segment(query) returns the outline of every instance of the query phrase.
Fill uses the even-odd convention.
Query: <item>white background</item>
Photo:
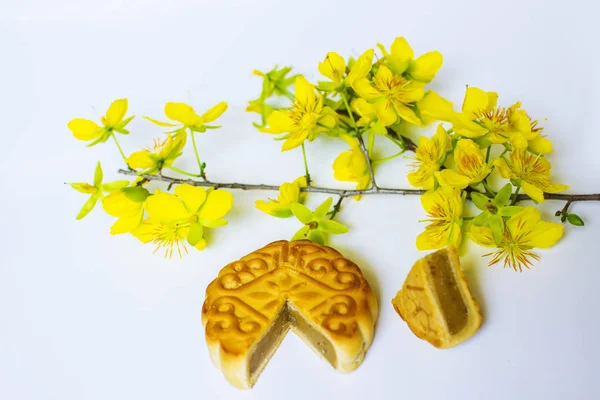
[[[523,274],[485,264],[483,250],[472,245],[463,260],[473,292],[483,308],[484,325],[472,339],[453,349],[439,350],[416,338],[389,305],[414,261],[423,255],[415,250],[414,239],[424,226],[416,221],[423,217],[418,198],[376,197],[347,202],[339,218],[351,227],[351,232],[329,242],[362,267],[380,299],[381,311],[375,339],[363,365],[351,375],[340,375],[320,360],[295,335],[288,336],[252,391],[243,392],[230,387],[209,359],[200,318],[205,287],[227,263],[271,241],[290,237],[298,227],[296,220],[276,220],[253,209],[253,202],[272,193],[237,193],[229,225],[212,233],[208,250],[170,261],[130,237],[112,237],[108,231],[113,220],[98,208],[81,222],[74,217],[87,198],[62,184],[66,181],[91,181],[96,160],[102,160],[107,180],[117,179],[122,162],[113,143],[90,148],[72,137],[65,124],[74,117],[97,119],[115,98],[129,97],[131,112],[139,116],[130,125],[133,134],[120,140],[128,153],[148,144],[162,131],[141,119],[142,114],[160,118],[166,101],[189,101],[200,111],[224,99],[231,108],[220,121],[225,128],[199,136],[201,152],[213,180],[280,184],[302,174],[301,151],[282,154],[277,143],[250,126],[254,116],[243,112],[246,101],[258,96],[261,81],[250,73],[276,64],[294,66],[311,80],[318,80],[317,63],[329,51],[356,55],[380,41],[388,47],[396,36],[405,35],[418,54],[438,48],[446,61],[432,86],[459,106],[466,84],[497,91],[504,106],[521,99],[532,116],[548,119],[543,123],[556,151],[550,156],[556,180],[571,185],[571,192],[600,192],[598,116],[598,26],[592,1],[344,1],[340,3],[276,1],[145,1],[3,0],[0,6],[0,103],[2,118],[0,153],[0,399],[413,399],[443,398],[450,399],[598,399],[600,278],[597,249],[600,232],[600,204],[575,204],[572,209],[587,221],[584,228],[567,227],[565,238],[554,248],[540,252],[542,260]],[[310,166],[319,185],[351,186],[333,181],[331,163],[346,144],[321,138],[308,146]],[[407,160],[397,160],[379,170],[381,184],[406,188]],[[543,211],[548,220],[563,203],[549,201]],[[314,194],[308,202],[313,206],[325,198]],[[194,169],[191,157],[178,165]]]

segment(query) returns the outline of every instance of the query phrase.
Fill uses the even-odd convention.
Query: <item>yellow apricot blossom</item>
[[[379,49],[384,53],[384,62],[395,74],[404,75],[409,79],[427,83],[434,79],[436,74],[443,64],[443,57],[438,51],[434,51],[426,53],[415,59],[413,50],[404,37],[399,37],[394,40],[391,46],[389,54],[383,45],[378,44]]]
[[[231,209],[233,202],[233,196],[229,192],[222,190],[205,189],[186,184],[175,187],[175,195],[163,192],[157,189],[153,195],[148,197],[144,204],[145,209],[148,216],[132,234],[145,244],[151,242],[156,245],[155,251],[161,248],[165,248],[165,257],[171,257],[175,249],[179,256],[188,252],[185,242],[199,250],[205,249],[207,243],[203,236],[204,227],[215,228],[228,224],[222,217]]]
[[[539,256],[532,251],[535,248],[548,248],[554,246],[562,236],[564,228],[562,224],[542,221],[540,211],[536,208],[531,206],[525,208],[520,212],[511,217],[506,223],[503,237],[498,246],[495,242],[492,231],[489,227],[470,225],[468,236],[476,243],[482,246],[498,249],[484,256],[492,256],[489,266],[504,260],[504,267],[510,267],[517,271],[522,271],[523,267],[528,268],[533,265],[531,259],[539,260]]]
[[[417,169],[408,174],[408,179],[410,184],[415,187],[420,187],[427,190],[434,188],[434,176],[435,172],[439,171],[445,160],[447,152],[451,150],[451,141],[448,134],[441,124],[439,124],[436,132],[431,139],[424,136],[419,137],[419,143],[415,151],[414,163],[410,164]]]
[[[129,131],[124,128],[134,117],[125,118],[128,108],[128,99],[119,99],[112,102],[105,115],[101,119],[102,127],[96,123],[88,119],[78,118],[72,120],[68,123],[68,127],[71,131],[76,139],[93,142],[88,145],[92,146],[98,143],[104,142],[112,135],[116,132],[128,135]]]
[[[461,233],[463,206],[463,200],[459,189],[441,186],[436,190],[428,191],[421,196],[421,202],[423,207],[427,213],[427,219],[420,222],[429,222],[424,231],[416,237],[416,248],[421,251],[438,249],[450,245],[459,246],[461,239]]]
[[[256,208],[268,214],[281,218],[287,218],[293,215],[290,209],[290,204],[295,202],[300,203],[304,202],[305,194],[300,191],[300,189],[307,186],[307,180],[305,176],[301,176],[292,182],[286,182],[281,185],[279,189],[279,194],[277,199],[269,199],[269,203],[263,200],[257,200],[255,203]]]
[[[504,157],[498,158],[494,163],[496,169],[502,177],[520,182],[520,185],[524,192],[535,201],[542,203],[544,202],[544,193],[556,193],[561,192],[569,188],[569,186],[552,182],[549,178],[551,165],[545,158],[540,155],[531,154],[527,151],[528,143],[525,137],[521,135],[516,135],[511,139],[512,150],[508,160]]]
[[[165,140],[155,139],[153,148],[139,151],[132,153],[126,160],[127,164],[132,168],[141,169],[141,174],[154,174],[166,167],[170,167],[177,158],[181,155],[186,142],[186,134],[182,132],[169,135]]]
[[[177,102],[168,102],[165,106],[164,111],[167,117],[176,123],[159,121],[146,116],[144,118],[153,123],[159,126],[173,128],[173,131],[188,128],[195,132],[204,132],[208,129],[218,128],[218,126],[211,126],[206,124],[214,121],[222,115],[228,109],[228,102],[221,102],[211,108],[202,115],[198,115],[195,111],[193,107],[185,103]]]
[[[359,96],[365,99],[374,105],[376,114],[383,125],[388,126],[393,124],[400,119],[419,126],[423,124],[415,113],[413,109],[415,103],[424,97],[424,90],[420,85],[416,84],[400,75],[394,74],[389,68],[384,65],[380,65],[374,77],[372,83],[365,77],[359,79],[354,82],[353,87]]]
[[[359,190],[367,189],[371,182],[370,174],[367,162],[365,156],[360,147],[358,140],[347,135],[343,135],[342,137],[348,144],[351,148],[347,151],[341,153],[335,160],[333,164],[334,178],[341,181],[352,182],[357,182],[356,189]],[[360,196],[355,196],[356,201],[360,199]]]
[[[285,134],[282,138],[286,139],[282,147],[282,151],[286,151],[301,146],[305,140],[313,141],[318,134],[334,128],[336,124],[335,112],[329,107],[323,105],[324,100],[322,95],[316,96],[314,85],[310,84],[303,76],[297,76],[295,83],[295,99],[292,110],[275,110],[267,119],[268,128],[261,128],[259,131],[274,134]]]
[[[450,169],[445,169],[439,172],[439,178],[440,184],[454,186],[452,187],[464,188],[471,184],[476,184],[480,182],[490,174],[492,167],[486,161],[485,151],[480,148],[476,143],[469,139],[462,139],[458,141],[454,150],[454,159],[457,171]]]
[[[453,129],[457,134],[470,138],[477,138],[487,134],[486,138],[492,143],[499,144],[507,142],[514,135],[518,133],[522,134],[529,140],[533,139],[538,135],[531,128],[530,120],[525,111],[518,108],[520,102],[509,108],[497,107],[498,94],[495,92],[487,92],[475,87],[468,87],[466,91],[461,113],[456,113],[452,119]]]
[[[129,233],[138,228],[142,221],[144,214],[143,205],[144,201],[148,195],[148,191],[140,187],[128,187],[112,193],[102,199],[102,207],[108,214],[117,218],[117,220],[111,227],[110,233],[114,235],[118,234]]]

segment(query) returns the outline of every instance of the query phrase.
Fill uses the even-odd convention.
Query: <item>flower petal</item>
[[[385,126],[389,126],[395,123],[398,119],[398,115],[392,104],[387,99],[382,99],[374,103],[375,112],[378,118],[381,123]]]
[[[564,229],[562,224],[543,221],[539,221],[535,226],[527,237],[531,246],[541,248],[549,248],[553,246],[562,238]]]
[[[294,87],[295,93],[295,99],[297,104],[302,106],[313,105],[316,103],[316,97],[313,85],[308,82],[304,77],[300,75],[296,78]],[[309,106],[304,108],[310,108]]]
[[[421,121],[417,116],[413,110],[408,107],[402,105],[396,104],[394,104],[394,107],[399,116],[406,121],[413,124],[417,126],[421,126],[423,125]]]
[[[71,131],[76,139],[83,140],[94,140],[100,137],[104,132],[103,128],[94,122],[90,120],[78,118],[70,121],[67,126]]]
[[[357,60],[352,67],[345,80],[346,84],[354,87],[354,84],[358,79],[365,78],[371,69],[372,67],[372,61],[374,53],[374,49],[369,49],[362,54]]]
[[[221,116],[228,108],[228,103],[223,101],[214,106],[202,115],[202,119],[203,119],[205,123],[211,122],[215,120]]]
[[[491,229],[487,227],[478,226],[474,225],[471,225],[467,234],[472,241],[482,246],[487,247],[496,247]]]
[[[151,155],[150,151],[146,150],[136,152],[132,153],[126,160],[127,164],[132,168],[137,169],[146,169],[154,167],[155,161],[150,157]]]
[[[142,221],[143,217],[143,212],[141,207],[138,212],[129,216],[125,216],[118,218],[116,222],[111,226],[110,233],[113,235],[128,233],[132,232],[137,229],[140,225]]]
[[[175,195],[163,192],[157,189],[155,193],[147,198],[144,206],[150,219],[157,221],[161,223],[172,222],[179,220],[184,220],[188,219],[189,215],[184,206],[181,200],[177,197]]]
[[[292,131],[294,127],[294,121],[291,117],[289,111],[275,110],[267,119],[267,125],[270,127],[261,129],[261,132],[278,134]]]
[[[438,94],[438,93],[430,89],[422,99],[417,102],[417,109],[419,110],[423,123],[426,124],[438,120],[449,122],[453,116],[453,104],[449,101]]]
[[[207,193],[205,189],[201,187],[198,187],[186,184],[176,186],[174,191],[177,197],[181,199],[190,214],[195,214],[204,203],[207,198]]]
[[[159,126],[166,127],[172,127],[181,126],[179,125],[166,122],[162,122],[151,118],[146,116],[143,117],[143,118]]]
[[[360,78],[353,82],[352,86],[353,88],[359,96],[365,99],[373,99],[381,96],[379,91],[372,86],[368,79],[363,77],[364,78]]]
[[[526,207],[520,212],[509,219],[506,223],[507,228],[510,232],[512,238],[516,238],[521,236],[523,234],[528,233],[533,230],[536,225],[537,225],[541,218],[540,212],[537,208],[532,206]]]
[[[214,190],[209,192],[206,200],[198,214],[200,218],[212,220],[216,220],[220,219],[231,210],[233,203],[233,196],[230,192],[223,190]]]
[[[437,51],[433,51],[424,54],[417,58],[414,62],[410,64],[408,71],[410,77],[414,80],[425,82],[429,82],[434,79],[436,74],[443,64],[443,58],[441,53]]]
[[[112,102],[107,111],[106,115],[103,119],[103,123],[108,127],[114,127],[120,123],[123,119],[128,109],[128,99],[119,99]]]
[[[487,93],[480,89],[476,87],[468,87],[465,96],[462,108],[462,112],[470,119],[474,119],[474,113],[477,112],[486,110],[488,108],[488,104],[489,98]]]
[[[331,206],[334,200],[330,197],[324,201],[315,209],[314,214],[314,219],[319,220],[325,217]]]
[[[168,118],[172,120],[178,121],[187,126],[202,125],[204,121],[203,121],[202,117],[197,114],[192,107],[184,103],[169,102],[165,106],[165,113]]]
[[[301,222],[305,225],[313,221],[314,217],[313,213],[305,206],[299,203],[291,203],[290,208],[295,217]]]
[[[319,226],[324,233],[339,234],[347,233],[348,231],[348,227],[336,221],[330,220],[323,220],[319,222]]]
[[[470,182],[470,178],[466,176],[462,175],[455,171],[450,169],[445,169],[438,172],[437,175],[440,185],[454,187],[462,189],[466,188]]]
[[[532,184],[526,181],[522,181],[521,186],[524,192],[531,198],[539,203],[544,203],[544,194],[543,190]]]
[[[93,195],[89,197],[89,198],[83,206],[80,211],[76,217],[77,221],[85,217],[94,207],[98,199],[97,195]]]
[[[287,151],[295,148],[301,146],[308,136],[309,132],[308,130],[303,130],[305,131],[300,131],[293,134],[285,141],[282,147],[281,151]]]
[[[335,52],[329,52],[323,62],[319,62],[318,68],[320,73],[333,81],[337,83],[341,82],[343,76],[345,72],[346,66],[344,58]]]

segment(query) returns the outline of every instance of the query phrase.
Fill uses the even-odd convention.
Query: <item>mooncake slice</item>
[[[472,295],[464,276],[458,255],[455,248],[451,246],[428,255],[416,262],[410,271],[401,289],[392,301],[394,308],[416,336],[427,341],[437,348],[446,348],[454,346],[471,337],[480,327],[482,320],[478,305]]]

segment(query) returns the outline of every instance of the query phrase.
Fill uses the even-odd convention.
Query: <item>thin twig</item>
[[[122,175],[140,176],[149,181],[159,181],[174,184],[189,184],[195,186],[230,189],[249,190],[256,190],[279,191],[279,185],[256,184],[234,183],[225,183],[175,178],[162,175],[140,175],[134,171],[122,169],[117,171]],[[353,196],[362,195],[386,194],[393,195],[421,195],[425,193],[425,190],[414,189],[386,188],[379,187],[361,190],[353,190],[329,188],[312,186],[300,188],[301,192],[320,193],[342,196],[344,198]],[[543,193],[546,200],[558,200],[575,202],[584,201],[600,201],[600,193],[588,194],[573,194],[551,193]],[[518,197],[518,201],[531,200],[528,196],[521,193]],[[467,193],[467,198],[470,198],[470,193]]]
[[[371,182],[371,189],[373,189],[376,191],[379,189],[376,183],[375,177],[372,164],[366,147],[363,138],[359,135],[357,138],[359,142],[360,147],[366,160],[367,166],[369,171]]]
[[[337,202],[334,206],[329,219],[332,220],[334,219],[337,214],[340,210],[342,202],[344,198],[341,194]]]

